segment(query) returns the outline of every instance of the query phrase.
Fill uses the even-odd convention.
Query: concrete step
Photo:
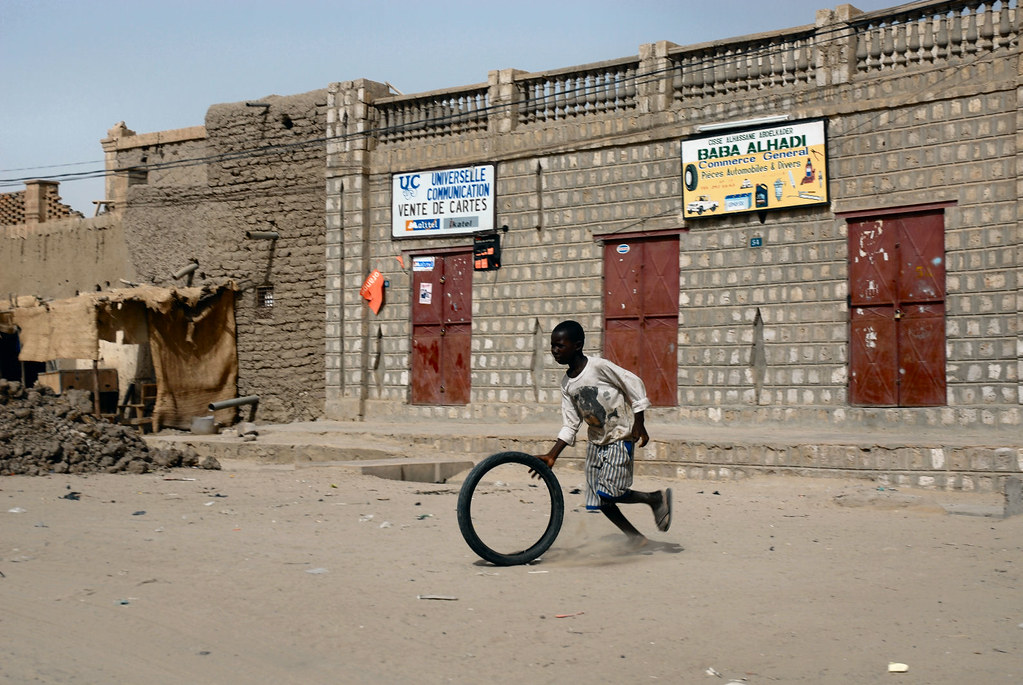
[[[721,426],[665,424],[648,426],[653,439],[647,447],[637,449],[635,475],[683,479],[728,480],[762,474],[781,474],[868,479],[885,485],[985,492],[1004,492],[1006,478],[1023,474],[1023,436],[1015,433],[983,430],[970,431],[908,426],[900,430],[847,431],[823,423],[812,430],[805,427]],[[346,464],[393,459],[397,464],[430,463],[472,463],[499,451],[517,451],[535,455],[549,450],[560,424],[505,424],[498,422],[348,422],[320,421],[257,426],[257,436],[239,436],[231,431],[209,436],[170,432],[143,436],[152,446],[190,446],[199,456],[282,464]],[[587,450],[583,438],[559,458],[559,468],[580,469]],[[434,478],[448,478],[449,466],[435,466]],[[402,474],[403,470],[385,462],[386,471]]]

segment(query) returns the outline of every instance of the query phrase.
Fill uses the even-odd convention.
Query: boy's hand
[[[556,457],[549,454],[544,455],[533,455],[538,459],[546,464],[548,467],[553,469]],[[531,478],[541,478],[540,474],[534,469],[530,469]]]
[[[645,446],[649,441],[649,436],[645,426],[645,420],[643,412],[639,412],[635,414],[633,428],[631,436],[636,446],[641,447]]]
[[[568,444],[561,439],[559,437],[548,453],[543,455],[533,455],[538,459],[543,462],[549,467],[553,469],[555,461],[563,450]],[[531,478],[540,478],[540,474],[531,469]]]

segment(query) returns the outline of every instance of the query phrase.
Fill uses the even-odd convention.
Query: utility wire
[[[498,104],[436,117],[369,129],[352,134],[347,133],[309,138],[294,143],[266,145],[255,148],[158,163],[135,165],[129,168],[117,169],[113,173],[135,171],[154,171],[181,168],[211,163],[248,159],[334,142],[387,135],[419,130],[425,125],[441,126],[482,117],[508,109],[510,105]],[[684,65],[685,74],[697,75],[720,68],[728,68],[743,62],[748,64],[750,60],[768,58],[793,51],[793,44],[776,42],[774,38],[764,38],[765,43],[753,50],[734,54],[725,59],[719,59],[711,52],[728,41],[721,41],[701,50],[707,56]],[[596,95],[629,86],[628,81],[632,81],[632,88],[661,80],[661,76],[684,68],[679,59],[666,67],[637,73],[629,80],[612,77],[610,83],[586,85],[584,76],[582,85],[557,91],[545,91],[542,99],[554,102],[583,93]],[[816,32],[812,29],[790,33],[777,38],[805,35],[815,40],[802,49],[813,47],[824,48],[833,41],[847,37],[848,27],[838,27]],[[67,182],[105,177],[109,172],[105,169],[50,175],[47,179]],[[78,162],[52,166],[2,170],[0,173],[101,163],[97,162]],[[0,187],[20,185],[38,176],[11,178],[0,178]],[[851,29],[858,33],[860,28],[853,24]],[[424,95],[422,99],[433,99],[431,95]],[[1004,46],[996,46],[990,52],[995,51]],[[890,27],[901,22],[891,21]]]
[[[265,146],[244,150],[159,163],[132,166],[131,170],[150,171],[184,167],[214,162],[255,157],[276,152],[295,149],[327,142],[379,136],[417,130],[424,125],[443,125],[474,117],[480,117],[508,109],[509,105],[486,105],[477,109],[390,126],[364,130],[356,134],[346,134],[309,138],[297,143]],[[550,91],[544,98],[570,97],[590,90],[595,94],[628,86],[627,80],[623,79],[606,84],[594,86],[581,85],[554,93]],[[769,44],[731,57],[736,61],[774,56],[790,50],[792,45]],[[672,72],[681,67],[678,62],[667,67],[637,73],[630,79],[634,87],[657,81],[659,76]],[[704,58],[686,65],[687,73],[698,73],[729,65],[729,60],[722,61],[709,54]],[[110,173],[105,169],[51,175],[47,179],[67,182],[102,177]],[[17,171],[103,163],[98,161],[14,169],[0,170],[0,174]],[[23,184],[38,177],[0,178],[0,187]],[[815,44],[822,46],[829,44],[828,36],[845,29],[831,29],[817,33]],[[431,99],[427,94],[423,99]]]

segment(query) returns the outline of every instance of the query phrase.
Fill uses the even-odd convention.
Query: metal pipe
[[[222,409],[247,405],[257,405],[259,401],[259,396],[245,396],[242,397],[210,403],[208,406],[209,410],[214,411]]]
[[[246,238],[249,239],[277,240],[279,237],[279,233],[275,231],[246,231]]]

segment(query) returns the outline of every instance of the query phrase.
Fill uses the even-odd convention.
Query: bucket
[[[191,425],[191,433],[198,435],[211,435],[217,433],[217,426],[215,422],[214,416],[197,417],[193,417]]]

